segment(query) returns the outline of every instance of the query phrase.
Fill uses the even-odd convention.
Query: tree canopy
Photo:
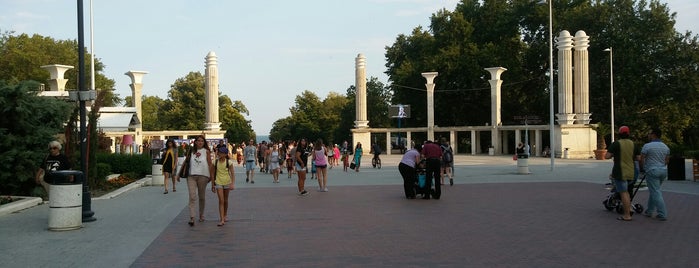
[[[30,36],[26,34],[15,35],[11,32],[0,32],[0,67],[0,79],[12,84],[27,80],[32,80],[44,84],[50,77],[49,72],[41,68],[41,66],[55,64],[69,65],[76,67],[65,72],[65,78],[69,80],[66,84],[66,90],[77,90],[77,76],[78,56],[78,43],[74,40],[56,40],[50,37],[46,37],[36,34]],[[95,59],[95,79],[96,89],[105,89],[105,106],[116,106],[123,101],[113,93],[115,82],[102,74],[105,66],[99,59]],[[85,66],[90,66],[90,54],[85,52],[86,61]],[[87,68],[87,78],[91,71]]]
[[[429,31],[417,26],[410,35],[399,35],[393,44],[386,48],[387,71],[396,103],[411,104],[415,111],[426,110],[422,72],[438,71],[439,75],[435,80],[435,124],[444,126],[453,125],[481,125],[490,121],[490,95],[488,82],[489,76],[484,68],[501,66],[509,69],[502,76],[502,117],[505,124],[512,123],[512,117],[519,115],[537,115],[548,120],[548,5],[536,5],[536,1],[478,0],[462,0],[453,11],[443,10],[431,15]],[[632,126],[639,138],[652,126],[659,126],[668,135],[667,139],[676,143],[687,143],[697,132],[697,108],[699,93],[699,48],[696,37],[690,33],[678,33],[674,28],[675,13],[671,14],[666,4],[653,0],[565,1],[553,2],[553,26],[554,36],[564,29],[574,34],[581,29],[590,36],[589,58],[590,102],[593,122],[610,123],[609,55],[604,49],[613,46],[615,113],[615,123]],[[421,126],[426,124],[426,114],[414,112],[407,126]]]

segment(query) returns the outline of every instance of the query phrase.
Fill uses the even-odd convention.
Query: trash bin
[[[530,172],[528,166],[528,154],[518,154],[517,156],[517,160],[518,174],[530,174]]]
[[[82,227],[82,196],[83,192],[82,187],[83,175],[82,171],[70,170],[57,171],[46,173],[47,183],[50,183],[49,200],[49,206],[48,229],[54,231],[65,231],[78,229]],[[73,180],[69,180],[72,176]]]
[[[685,180],[685,158],[683,157],[679,157],[674,156],[670,157],[669,162],[667,167],[668,171],[668,180]]]
[[[152,167],[152,173],[151,171],[152,176],[151,185],[164,185],[163,165],[161,164],[153,164]]]

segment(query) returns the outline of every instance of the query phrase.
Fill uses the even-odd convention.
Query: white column
[[[503,72],[508,69],[501,67],[492,67],[490,68],[484,68],[491,74],[491,78],[492,79],[488,80],[491,86],[491,142],[496,154],[500,154],[502,152],[499,127],[500,127],[502,123],[501,118],[501,85],[503,81],[499,78]]]
[[[138,145],[142,144],[142,126],[143,122],[142,111],[142,89],[143,85],[142,80],[144,75],[148,73],[144,71],[129,71],[124,74],[131,78],[131,82],[130,86],[132,90],[132,95],[133,105],[136,109],[137,117],[141,124],[136,125],[136,131],[134,139],[134,144]]]
[[[478,150],[476,149],[480,146],[478,143],[477,138],[477,134],[478,132],[474,130],[471,130],[471,155],[476,155]]]
[[[391,132],[389,131],[390,132],[386,132],[385,146],[385,150],[384,150],[387,155],[391,155]]]
[[[74,68],[73,66],[54,64],[50,65],[39,66],[46,70],[50,73],[50,79],[48,79],[49,87],[49,91],[65,91],[65,85],[69,79],[64,79],[64,75],[66,71]]]
[[[368,126],[367,114],[366,91],[366,57],[360,53],[355,59],[355,73],[356,101],[355,107],[356,109],[356,114],[355,128],[367,128]]]
[[[565,30],[561,31],[557,39],[558,57],[558,113],[556,115],[559,125],[566,125],[574,123],[573,102],[573,65],[572,58],[573,38],[568,31]]]
[[[217,57],[215,53],[212,51],[207,54],[205,58],[205,95],[206,117],[204,127],[206,130],[213,131],[220,131],[219,112],[219,107],[218,96],[219,91],[218,68]]]
[[[588,56],[589,38],[584,31],[581,30],[576,32],[575,37],[573,38],[575,54],[574,57],[575,64],[574,75],[574,90],[575,94],[574,103],[575,103],[574,110],[576,117],[575,124],[589,124],[591,115],[589,111],[589,63]]]
[[[453,152],[455,155],[458,150],[458,144],[457,140],[456,131],[450,131],[450,144],[453,150]]]
[[[428,127],[427,134],[427,139],[433,141],[434,141],[434,87],[435,89],[434,79],[438,74],[438,72],[425,72],[421,74],[427,81],[426,85],[427,93],[427,112],[428,116],[427,129]]]

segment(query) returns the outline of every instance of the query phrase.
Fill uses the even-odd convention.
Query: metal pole
[[[90,43],[91,63],[91,88],[92,90],[96,90],[95,79],[95,62],[94,41],[94,32],[93,11],[93,2],[94,1],[90,0],[90,39],[91,45]]]
[[[78,81],[80,117],[80,135],[81,169],[83,173],[83,209],[82,207],[83,217],[82,221],[86,222],[92,221],[96,220],[92,217],[95,213],[91,211],[91,198],[89,190],[87,163],[87,143],[86,112],[86,105],[84,95],[79,93],[86,93],[85,82],[85,68],[84,21],[83,0],[77,0],[78,32],[78,54],[79,58],[78,69]]]
[[[614,99],[613,78],[613,51],[612,46],[608,48],[603,51],[608,51],[610,56],[610,90],[611,112],[611,142],[615,142],[615,128],[614,103]]]
[[[550,145],[551,143],[550,152],[550,170],[553,171],[555,163],[555,152],[554,129],[554,109],[553,74],[553,46],[552,23],[552,0],[548,0],[549,8],[549,79],[550,107]]]

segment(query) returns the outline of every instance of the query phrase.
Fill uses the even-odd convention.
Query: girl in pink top
[[[327,151],[323,143],[322,139],[318,139],[314,144],[314,152],[312,156],[313,161],[315,162],[318,176],[317,177],[319,185],[319,192],[328,192],[327,183],[327,168],[328,162]]]

